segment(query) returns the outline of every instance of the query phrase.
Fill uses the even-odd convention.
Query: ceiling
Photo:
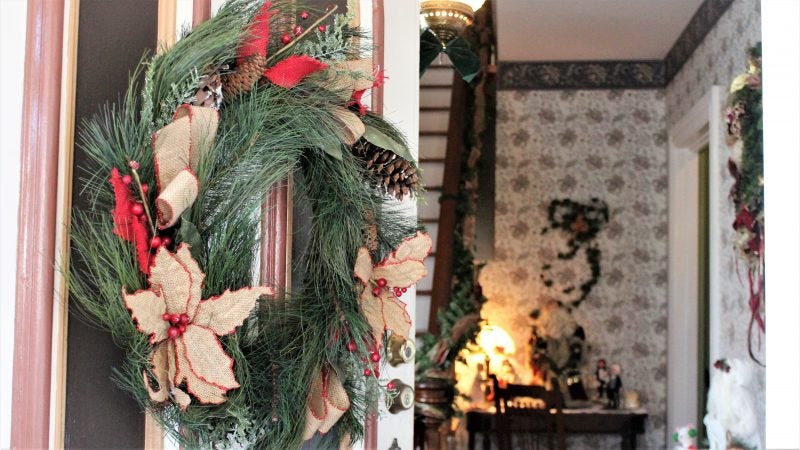
[[[498,55],[500,61],[569,61],[663,59],[704,0],[496,0]]]

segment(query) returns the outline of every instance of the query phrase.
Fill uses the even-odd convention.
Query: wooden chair
[[[542,386],[534,386],[511,384],[501,387],[495,375],[491,375],[494,388],[494,400],[496,408],[495,421],[495,430],[499,450],[520,450],[525,449],[536,450],[544,448],[540,443],[539,437],[546,436],[548,450],[566,450],[563,414],[564,402],[556,379],[552,379],[552,389],[548,390]],[[512,434],[515,438],[512,443]]]

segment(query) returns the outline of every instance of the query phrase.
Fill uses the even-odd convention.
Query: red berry
[[[132,214],[136,216],[140,216],[144,213],[144,209],[142,204],[138,203],[133,203],[130,207],[129,209]]]
[[[351,352],[355,352],[357,349],[357,345],[354,340],[347,343],[347,350]]]
[[[288,34],[283,34],[281,38],[281,42],[285,45],[289,44],[292,40],[292,37]]]
[[[158,248],[161,244],[161,238],[157,236],[155,236],[150,239],[150,247],[153,248]]]
[[[295,36],[299,36],[301,34],[305,31],[303,27],[299,25],[297,25],[293,28],[293,32]]]
[[[395,388],[395,383],[390,381],[386,386],[387,390],[394,390]]]
[[[148,184],[141,184],[141,190],[143,193],[147,193],[149,189],[149,188]]]
[[[372,352],[374,353],[371,353],[370,358],[373,362],[379,362],[380,360],[380,354],[376,352]]]
[[[384,287],[387,285],[387,281],[385,278],[381,278],[377,280],[377,285],[380,287]]]
[[[401,290],[402,293],[406,293],[407,292],[407,288],[405,287],[404,286]]]
[[[134,170],[138,170],[140,166],[138,162],[134,161],[130,161],[128,166]]]
[[[168,246],[172,244],[172,239],[169,237],[163,237],[162,240],[162,245],[164,246]]]
[[[123,183],[127,185],[131,183],[132,181],[132,177],[129,175],[123,175],[121,179]]]
[[[146,215],[140,215],[139,217],[139,221],[142,223],[147,223],[148,221],[148,219]]]
[[[372,371],[368,368],[365,368],[363,371],[364,376],[370,376],[372,375]]]
[[[327,26],[325,24],[318,26],[319,31],[324,33],[327,29]]]
[[[301,11],[300,18],[303,20],[307,20],[309,17],[310,16],[308,12],[307,11],[303,11],[302,13]]]
[[[169,321],[171,316],[170,314],[165,312],[166,313],[162,314],[162,319],[165,321]]]
[[[377,287],[372,290],[373,297],[379,297],[381,293],[381,289]]]
[[[186,329],[186,325],[182,324],[178,326],[178,328],[180,332],[180,334],[184,334]]]
[[[170,327],[168,330],[168,337],[171,338],[175,338],[179,336],[180,335],[180,331],[179,328],[175,327]]]
[[[175,325],[177,325],[180,321],[180,314],[174,313],[170,315],[170,322]]]
[[[179,323],[182,325],[186,325],[188,324],[190,319],[188,315],[189,314],[184,313],[179,315]]]

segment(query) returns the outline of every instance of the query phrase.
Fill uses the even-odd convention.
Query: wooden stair
[[[439,201],[442,192],[448,131],[448,126],[454,71],[446,57],[433,63],[420,80],[420,110],[419,163],[421,170],[421,176],[426,188],[418,207],[420,221],[426,227],[434,242],[433,247],[435,252],[437,244],[440,205]],[[436,255],[432,254],[425,262],[429,274],[417,284],[416,314],[416,333],[423,333],[428,331],[431,308],[431,299]]]

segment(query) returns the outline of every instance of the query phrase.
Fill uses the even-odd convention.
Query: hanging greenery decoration
[[[606,203],[596,198],[592,198],[589,203],[582,203],[569,199],[558,199],[551,201],[548,207],[548,216],[549,226],[544,228],[541,234],[545,234],[552,230],[560,230],[568,234],[567,250],[557,254],[558,258],[562,260],[571,260],[575,258],[580,250],[584,249],[585,259],[590,271],[590,278],[577,286],[571,285],[563,288],[561,292],[565,297],[557,300],[561,304],[571,308],[578,307],[588,296],[599,280],[601,273],[601,251],[594,242],[597,235],[609,219],[609,211]],[[549,287],[553,286],[553,281],[548,274],[552,268],[552,264],[544,264],[541,276],[544,286]],[[576,290],[578,295],[574,296]]]
[[[736,216],[733,227],[736,232],[735,248],[740,259],[746,264],[749,288],[749,307],[751,314],[747,331],[748,351],[752,359],[762,365],[755,357],[752,347],[752,341],[754,324],[759,335],[765,332],[764,309],[764,287],[765,283],[764,264],[764,189],[763,166],[763,125],[761,67],[761,46],[759,44],[749,50],[749,67],[747,72],[736,77],[731,84],[727,107],[724,114],[727,126],[727,142],[731,150],[728,167],[734,182],[730,195],[734,205]]]
[[[71,234],[74,257],[69,276],[72,309],[93,324],[108,330],[126,356],[113,378],[185,448],[297,448],[312,437],[319,448],[345,448],[363,437],[365,416],[394,394],[381,374],[385,338],[391,335],[410,336],[409,322],[402,294],[426,273],[422,261],[430,250],[430,241],[413,220],[397,211],[397,200],[416,196],[416,166],[398,129],[366,109],[361,102],[364,91],[383,82],[363,51],[364,35],[352,26],[350,13],[304,11],[292,1],[230,0],[208,21],[186,34],[173,47],[141,62],[121,103],[107,108],[85,124],[78,141],[89,162],[82,170],[82,193],[90,202],[88,209],[73,211]],[[259,282],[258,248],[262,238],[260,225],[266,193],[292,175],[296,200],[310,211],[306,248],[295,265],[301,287],[291,292]],[[374,171],[364,153],[365,145],[394,166],[390,170]]]
[[[476,260],[476,219],[479,191],[479,172],[493,150],[496,92],[492,77],[486,72],[482,72],[469,89],[465,117],[469,118],[470,126],[465,127],[464,146],[461,152],[459,190],[456,207],[456,227],[453,231],[453,264],[450,295],[446,307],[436,313],[440,332],[436,335],[428,333],[419,336],[422,343],[416,357],[416,379],[418,383],[433,380],[443,381],[451,387],[455,387],[455,364],[462,350],[474,342],[481,325],[480,311],[486,300],[479,282],[479,273],[484,265]],[[495,39],[490,5],[479,12],[473,25],[466,30],[465,42],[477,50],[480,64],[485,68],[488,64],[494,51]],[[436,405],[417,402],[416,407],[417,416],[430,416],[442,419],[450,418],[456,411],[454,402]]]

